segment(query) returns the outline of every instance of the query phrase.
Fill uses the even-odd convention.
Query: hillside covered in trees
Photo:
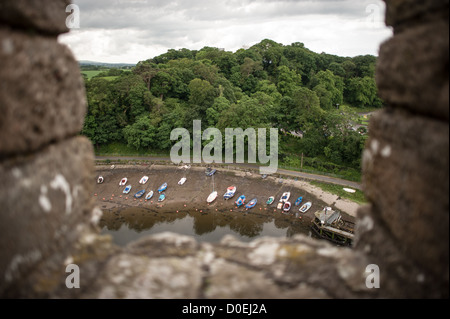
[[[298,166],[299,156],[302,152],[313,167],[315,162],[328,163],[329,169],[336,171],[341,166],[359,169],[361,155],[366,135],[354,129],[354,118],[346,111],[346,107],[382,107],[382,102],[377,95],[374,71],[377,57],[371,56],[343,57],[310,51],[301,43],[283,45],[267,39],[249,48],[231,52],[219,48],[205,47],[199,50],[170,50],[166,53],[148,60],[140,62],[130,70],[111,69],[85,80],[88,103],[88,111],[82,133],[88,137],[98,147],[112,143],[123,143],[136,150],[168,152],[175,142],[170,140],[170,133],[174,128],[183,127],[191,131],[193,120],[202,120],[202,130],[213,126],[224,132],[225,128],[269,128],[274,127],[279,129],[280,161],[286,165]]]

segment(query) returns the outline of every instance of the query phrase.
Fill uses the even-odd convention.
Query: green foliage
[[[305,153],[305,158],[319,159],[323,162],[360,169],[361,152],[366,136],[352,130],[350,119],[358,121],[355,112],[370,107],[381,107],[383,103],[378,97],[374,75],[376,56],[343,57],[310,51],[300,42],[285,45],[266,39],[248,49],[241,49],[233,53],[219,48],[205,47],[198,51],[185,49],[177,50],[172,49],[161,55],[138,63],[131,71],[111,68],[89,68],[83,71],[87,93],[88,109],[82,133],[91,139],[98,149],[117,143],[126,143],[127,151],[145,152],[151,150],[169,151],[173,143],[170,139],[170,132],[176,127],[184,127],[192,131],[192,120],[202,120],[202,127],[233,128],[279,128],[281,133],[280,142],[280,157],[289,160],[288,164],[298,164],[291,154]],[[291,131],[303,137],[289,138]],[[311,166],[320,167],[318,161]]]

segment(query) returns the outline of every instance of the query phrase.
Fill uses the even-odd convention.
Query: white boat
[[[148,200],[152,198],[154,193],[155,192],[151,191],[146,195],[145,199]]]
[[[277,209],[280,210],[281,210],[283,206],[283,202],[279,202],[277,206]]]
[[[236,186],[230,186],[229,188],[228,186],[226,193],[224,195],[224,199],[227,199],[225,200],[232,198],[235,194],[237,189]]]
[[[97,183],[100,184],[104,182],[104,178],[101,176],[99,176],[97,180]]]
[[[305,213],[311,208],[312,204],[311,202],[307,202],[301,206],[299,210],[301,213]]]
[[[207,203],[211,203],[216,199],[218,194],[217,191],[215,191],[213,192],[209,195],[207,199]]]
[[[285,212],[289,212],[291,208],[291,203],[288,201],[286,201],[283,206],[283,211]]]
[[[127,181],[127,178],[126,177],[122,179],[119,184],[121,186],[126,185]]]
[[[143,184],[147,183],[147,182],[149,178],[148,176],[144,176],[140,179],[139,183],[142,184]]]
[[[123,191],[124,194],[128,194],[131,190],[132,186],[130,185],[126,186],[126,187]]]
[[[180,185],[182,185],[186,182],[187,178],[185,177],[183,177],[183,179],[182,177],[178,183]]]
[[[289,200],[290,196],[290,192],[284,192],[281,198],[280,197],[280,202],[285,202]]]
[[[349,193],[355,193],[356,191],[356,190],[349,188],[343,188],[343,190]]]

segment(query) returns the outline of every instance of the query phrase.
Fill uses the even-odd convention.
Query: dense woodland
[[[198,119],[202,121],[202,130],[213,126],[224,132],[225,128],[279,128],[280,161],[287,165],[297,166],[299,156],[302,152],[312,162],[316,161],[359,169],[362,149],[366,138],[364,131],[354,130],[352,118],[343,107],[382,107],[383,102],[378,98],[374,74],[376,57],[372,56],[343,57],[310,51],[301,43],[282,45],[270,40],[264,40],[249,48],[231,52],[219,48],[205,47],[200,50],[170,50],[166,53],[148,60],[139,62],[132,70],[110,69],[85,81],[88,103],[88,111],[82,133],[88,137],[98,147],[115,142],[125,144],[137,150],[168,152],[176,141],[170,141],[170,133],[174,128],[183,127],[191,131],[193,120]]]

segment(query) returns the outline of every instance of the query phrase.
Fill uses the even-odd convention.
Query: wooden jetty
[[[330,241],[339,245],[347,246],[351,246],[354,238],[354,223],[343,219],[339,211],[334,211],[329,207],[325,207],[324,210],[316,212],[311,227],[315,234],[321,238],[326,239]]]

